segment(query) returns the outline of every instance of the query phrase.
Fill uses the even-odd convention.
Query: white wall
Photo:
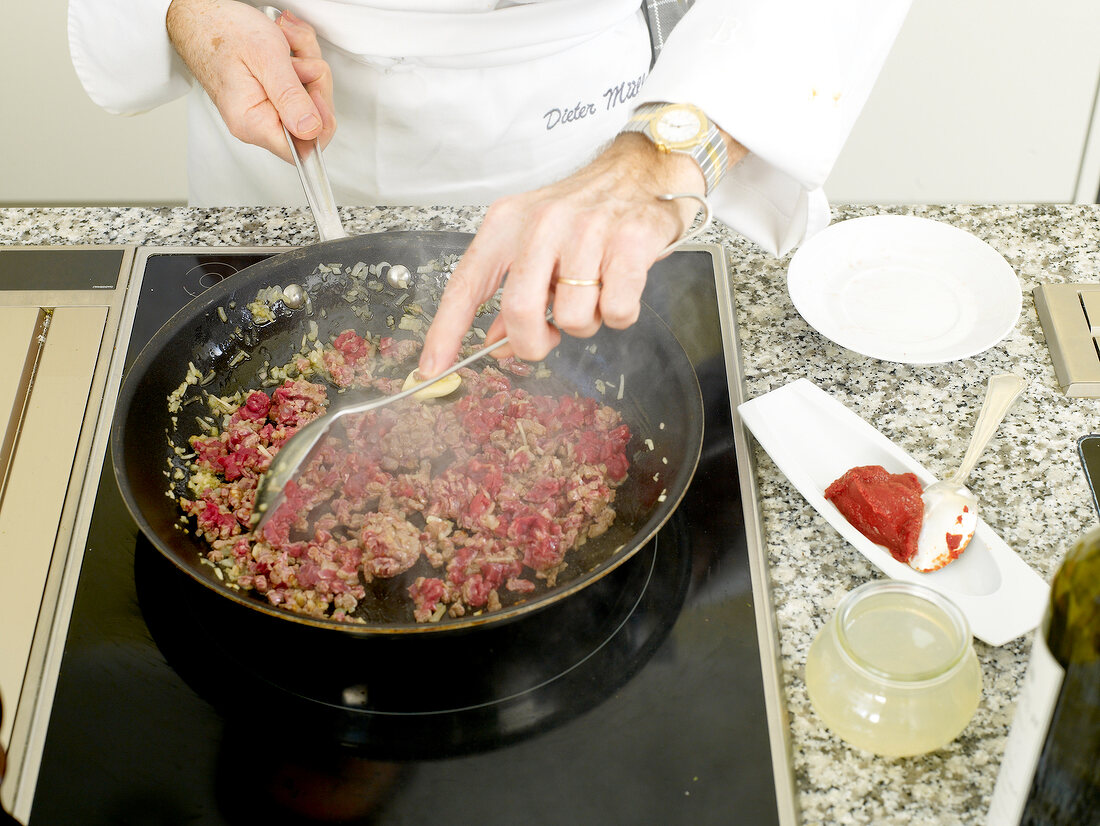
[[[1100,83],[1100,3],[1095,0],[916,0],[879,82],[825,189],[833,203],[1057,202],[1094,201],[1100,185],[1100,115],[1095,104]],[[90,204],[179,203],[186,201],[184,101],[127,119],[102,112],[84,95],[68,60],[65,0],[4,1],[5,47],[0,53],[4,125],[0,133],[0,204]]]
[[[0,97],[4,121],[0,136],[0,205],[78,204],[185,203],[186,197],[184,100],[134,118],[111,115],[98,108],[85,94],[70,63],[67,36],[67,0],[3,0],[4,47],[0,52],[0,77],[4,78]]]
[[[1100,2],[1093,0],[916,0],[864,111],[825,187],[835,203],[1059,202],[1096,201],[1100,182],[1100,126],[1095,109],[1100,78]]]

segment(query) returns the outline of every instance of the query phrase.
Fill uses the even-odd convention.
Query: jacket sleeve
[[[907,13],[911,0],[698,0],[677,24],[663,47],[637,101],[691,102],[705,111],[710,118],[751,152],[710,194],[715,216],[772,253],[782,255],[829,222],[828,204],[821,190],[870,92]]]
[[[169,41],[165,21],[166,13],[171,0],[70,0],[68,8],[68,33],[71,59],[78,78],[93,102],[110,112],[118,114],[133,114],[148,110],[181,96],[190,89],[191,75]]]

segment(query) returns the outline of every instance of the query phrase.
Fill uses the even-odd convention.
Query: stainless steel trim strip
[[[27,295],[36,295],[41,306],[107,306],[108,312],[89,395],[87,419],[81,431],[33,641],[25,685],[35,690],[23,690],[15,715],[9,748],[8,770],[1,789],[5,806],[20,822],[28,822],[73,603],[110,426],[110,410],[121,379],[125,349],[118,353],[115,339],[123,328],[128,332],[133,316],[126,314],[124,303],[128,298],[127,285],[133,267],[135,248],[106,245],[87,245],[86,249],[123,249],[119,280],[115,290],[47,291],[38,294],[9,292],[0,297],[0,306],[24,303]]]
[[[770,589],[756,485],[756,470],[752,450],[752,437],[740,418],[737,408],[745,399],[740,346],[726,253],[722,245],[698,245],[713,256],[720,318],[723,330],[726,374],[728,379],[739,481],[741,492],[763,682],[779,821],[783,826],[793,826],[799,822],[795,781],[791,758],[790,727],[784,696],[778,632]],[[697,245],[686,245],[681,249],[691,249]]]
[[[39,307],[38,314],[32,338],[29,343],[18,385],[15,402],[9,416],[8,424],[0,448],[0,507],[2,507],[15,453],[26,417],[26,413],[48,334],[52,313],[49,309]]]

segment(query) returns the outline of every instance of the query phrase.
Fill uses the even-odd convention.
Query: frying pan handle
[[[348,233],[343,229],[338,213],[335,200],[324,163],[319,142],[316,138],[310,141],[297,139],[284,126],[283,129],[310,208],[317,226],[319,236],[322,241],[348,237]],[[272,6],[265,6],[261,9],[270,20],[277,21],[282,12]]]

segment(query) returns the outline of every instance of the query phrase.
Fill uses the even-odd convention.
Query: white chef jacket
[[[560,179],[587,162],[615,135],[638,104],[653,101],[693,102],[751,152],[710,194],[714,216],[770,252],[782,255],[829,222],[828,204],[821,189],[867,97],[910,5],[904,0],[698,0],[677,25],[650,69],[650,42],[639,0],[295,0],[285,6],[315,27],[333,74],[338,129],[324,156],[338,204],[486,204],[503,195],[533,189]],[[142,112],[189,92],[188,198],[193,205],[277,205],[305,203],[296,171],[265,151],[231,137],[214,106],[171,47],[164,22],[169,0],[69,0],[69,42],[74,68],[91,99],[111,113]]]

